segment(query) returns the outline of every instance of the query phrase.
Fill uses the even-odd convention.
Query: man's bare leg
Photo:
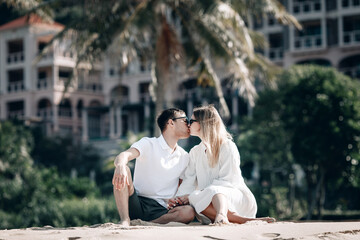
[[[251,218],[243,217],[233,212],[227,211],[227,217],[229,221],[229,222],[234,223],[242,224],[247,222],[256,220],[265,221],[269,223],[272,223],[276,221],[275,219],[270,217],[256,218]],[[205,210],[201,212],[203,214],[208,217],[211,221],[215,223],[216,218],[217,214],[216,208],[214,206],[212,202]]]
[[[113,190],[116,204],[119,215],[121,220],[120,219],[120,224],[124,226],[130,226],[129,207],[128,208],[129,200],[129,196],[130,196],[134,193],[134,189],[130,171],[130,170],[127,166],[128,177],[129,181],[129,185],[124,187],[123,189],[119,190],[114,187]]]
[[[162,224],[166,224],[170,222],[178,222],[187,224],[193,220],[195,216],[195,212],[193,208],[189,205],[185,205],[187,206],[179,206],[172,209],[166,214],[165,214],[158,218],[152,221],[152,222]]]

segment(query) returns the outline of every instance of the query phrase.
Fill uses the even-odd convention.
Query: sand
[[[87,239],[91,240],[102,239],[110,240],[127,239],[159,239],[174,240],[179,239],[183,240],[196,239],[210,239],[214,240],[233,239],[273,239],[282,240],[299,239],[306,240],[310,239],[333,240],[337,239],[354,240],[360,240],[360,221],[346,222],[284,222],[268,223],[256,221],[240,225],[236,224],[218,226],[210,225],[200,225],[195,223],[188,225],[177,223],[171,223],[164,225],[155,224],[138,220],[133,220],[130,227],[123,227],[117,224],[111,223],[99,224],[90,226],[63,228],[54,228],[49,226],[19,229],[0,230],[0,240],[27,240],[31,239],[48,240],[58,239],[65,240],[78,240]]]

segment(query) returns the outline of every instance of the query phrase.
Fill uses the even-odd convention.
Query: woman
[[[275,222],[274,218],[255,218],[257,207],[256,201],[252,193],[246,185],[241,174],[240,165],[240,156],[236,146],[232,140],[231,136],[227,131],[220,116],[214,106],[210,105],[193,109],[193,114],[189,123],[191,136],[197,136],[202,140],[200,144],[192,148],[190,152],[190,162],[185,173],[185,177],[177,193],[177,198],[169,200],[169,204],[170,208],[175,206],[189,203],[194,207],[199,218],[204,224],[209,223],[209,218],[214,224],[229,223],[243,223],[253,220],[261,220],[269,222]]]

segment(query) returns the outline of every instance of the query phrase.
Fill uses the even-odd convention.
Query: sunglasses
[[[175,117],[177,118],[172,118],[172,120],[183,119],[184,119],[184,123],[185,122],[189,125],[190,125],[195,122],[197,122],[197,120],[193,119],[189,119],[186,117]]]
[[[194,119],[191,119],[188,121],[190,126],[191,125],[193,124],[191,123],[197,122],[198,122],[198,121]]]

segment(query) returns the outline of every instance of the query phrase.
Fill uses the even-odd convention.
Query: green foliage
[[[79,143],[75,143],[70,137],[55,137],[51,138],[43,136],[39,130],[35,128],[34,133],[35,139],[35,143],[32,155],[36,163],[42,165],[46,167],[56,167],[61,174],[70,175],[72,169],[76,170],[79,176],[88,176],[91,170],[99,171],[101,167],[100,155],[98,154],[97,150],[89,145]]]
[[[85,198],[80,200],[67,200],[58,204],[62,213],[65,220],[66,221],[59,226],[76,226],[89,225],[108,222],[118,222],[119,218],[114,199],[111,197],[103,199],[89,199]]]
[[[75,199],[69,199],[48,201],[43,204],[34,206],[32,210],[23,211],[19,213],[8,213],[0,210],[0,229],[4,229],[26,227],[50,225],[56,227],[71,227],[89,225],[108,222],[117,222],[119,219],[115,203],[113,198],[103,198],[99,199],[91,198],[83,198],[81,199],[77,198]]]
[[[69,209],[68,205],[60,205],[66,203],[80,202],[79,198],[87,198],[99,197],[99,190],[94,182],[87,178],[72,178],[61,176],[55,168],[48,169],[34,165],[30,153],[33,142],[32,134],[22,126],[18,126],[8,122],[0,122],[0,224],[0,228],[14,228],[35,226],[39,226],[49,224],[56,226],[65,226],[68,222],[72,224],[71,215],[66,215],[66,209]],[[92,217],[88,222],[100,220],[116,214],[116,209],[113,215],[103,215],[110,209],[104,205],[113,206],[104,200],[92,200],[88,203],[75,204],[80,208],[77,212],[73,207],[74,219],[78,217],[77,223],[82,223],[87,224],[85,217]],[[99,206],[99,210],[95,210],[95,206]]]
[[[95,197],[99,196],[99,190],[96,185],[95,182],[86,177],[72,178],[61,176],[59,174],[55,168],[45,168],[40,171],[43,189],[43,192],[48,192],[47,195],[56,199],[65,199],[89,197]]]
[[[32,143],[32,136],[22,127],[16,127],[9,122],[0,122],[0,190],[0,209],[17,211],[22,207],[32,200],[32,195],[36,188],[38,182],[38,178],[33,168],[33,162],[29,154]],[[19,208],[12,208],[12,202],[17,202]]]
[[[281,108],[282,108],[281,117],[286,129],[289,133],[291,137],[292,150],[297,162],[301,164],[308,172],[316,172],[316,169],[325,168],[326,174],[330,175],[334,178],[345,177],[353,184],[357,184],[355,178],[351,178],[351,170],[353,166],[358,164],[360,144],[360,86],[359,82],[353,80],[339,73],[332,69],[312,66],[299,66],[293,68],[282,76],[282,83],[279,90],[284,92]]]
[[[103,168],[104,171],[109,172],[109,171],[112,173],[114,169],[114,160],[117,155],[122,151],[124,151],[130,148],[132,144],[144,137],[146,136],[146,133],[142,133],[136,134],[130,131],[127,134],[126,138],[121,141],[120,144],[120,152],[115,155],[111,156],[107,159]],[[134,161],[129,162],[130,168],[133,168],[134,166]]]
[[[308,219],[313,214],[316,206],[318,216],[321,216],[326,191],[336,191],[340,188],[349,186],[356,187],[359,183],[359,168],[358,168],[360,153],[360,83],[348,77],[337,72],[333,69],[313,66],[298,66],[291,69],[283,75],[280,88],[283,93],[281,117],[284,126],[290,137],[291,148],[295,161],[301,165],[306,173],[309,209],[308,210]],[[339,188],[335,188],[337,183]]]
[[[360,83],[337,72],[333,69],[315,66],[294,66],[280,76],[277,89],[267,89],[261,93],[254,109],[253,119],[247,121],[238,140],[242,156],[242,163],[253,162],[259,165],[262,177],[260,181],[262,187],[270,185],[270,192],[274,192],[272,186],[281,186],[289,188],[295,173],[292,166],[295,162],[300,165],[305,172],[306,189],[307,204],[300,204],[301,208],[308,207],[308,219],[315,212],[319,217],[324,206],[343,209],[354,208],[359,199],[358,197],[350,197],[347,201],[343,201],[345,196],[355,191],[359,184],[359,176],[360,172],[358,166],[360,143]],[[304,194],[296,188],[293,196],[302,201]],[[278,193],[268,199],[270,204],[274,204],[269,200],[278,198],[285,195]],[[280,204],[274,208],[278,212],[287,212],[280,209],[285,204]],[[289,206],[294,206],[296,202],[290,199]],[[261,191],[258,196],[263,197]],[[296,216],[295,212],[289,214]],[[289,209],[297,209],[293,207]]]
[[[290,192],[288,187],[274,186],[276,187],[272,187],[270,191],[263,191],[263,189],[259,187],[252,188],[252,192],[253,192],[257,201],[258,208],[257,217],[263,217],[270,216],[274,217],[278,220],[289,220],[300,219],[304,216],[305,212],[306,201],[299,196],[293,199],[289,196]]]

